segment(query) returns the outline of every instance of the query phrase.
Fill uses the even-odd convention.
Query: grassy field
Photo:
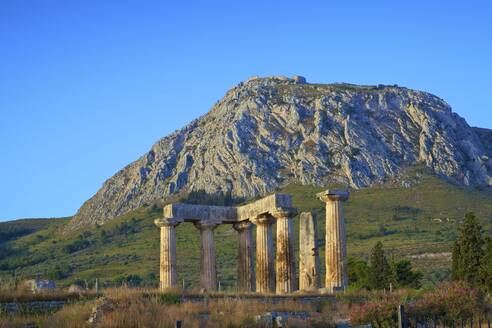
[[[466,212],[475,212],[489,234],[492,226],[492,191],[458,186],[437,178],[422,168],[412,168],[394,181],[389,181],[383,185],[351,192],[350,200],[345,204],[349,256],[366,257],[372,246],[378,241],[382,241],[389,254],[397,259],[409,257],[418,269],[424,272],[425,285],[430,286],[449,278],[451,243],[456,237],[462,219]],[[159,233],[152,221],[161,216],[161,209],[156,206],[136,210],[115,219],[103,226],[84,229],[68,235],[62,235],[61,230],[67,219],[23,220],[0,223],[0,278],[5,285],[17,280],[36,276],[54,279],[61,285],[68,285],[74,282],[91,286],[97,277],[101,285],[119,285],[126,281],[137,282],[142,278],[142,284],[155,287],[158,283]],[[200,253],[199,248],[199,232],[192,224],[186,223],[177,227],[178,278],[190,289],[198,287]],[[215,230],[218,261],[218,277],[224,289],[233,289],[235,285],[236,269],[236,232],[228,225],[223,225]],[[319,217],[319,238],[322,260],[324,255],[324,205],[314,195],[324,188],[296,185],[289,185],[278,191],[292,194],[294,205],[300,211],[314,211]],[[297,250],[298,222],[295,218],[296,245]]]
[[[413,323],[416,318],[427,321],[427,326],[451,326],[473,327],[471,318],[476,326],[480,319],[485,326],[492,317],[491,303],[475,289],[461,282],[441,285],[435,291],[428,291],[401,289],[394,291],[351,291],[334,295],[319,294],[269,295],[225,293],[197,294],[186,293],[178,289],[162,292],[155,289],[122,287],[105,289],[97,295],[92,294],[65,294],[61,291],[54,292],[58,299],[68,301],[63,304],[58,304],[57,308],[49,307],[47,303],[32,303],[32,300],[49,299],[51,292],[33,295],[31,293],[24,295],[32,299],[16,299],[17,309],[4,307],[0,301],[0,328],[43,327],[71,328],[82,327],[115,328],[149,327],[162,328],[175,326],[176,321],[181,321],[183,327],[225,327],[229,328],[240,327],[273,327],[273,321],[282,322],[282,327],[339,327],[341,323],[350,323],[354,326],[371,324],[375,327],[397,327],[397,308],[402,303],[408,316]],[[429,319],[435,321],[432,325]]]

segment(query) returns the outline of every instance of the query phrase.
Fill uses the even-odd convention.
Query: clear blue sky
[[[27,217],[48,217],[73,215],[82,203],[97,191],[105,179],[147,151],[155,141],[203,114],[232,86],[253,75],[303,75],[311,82],[345,82],[365,84],[397,84],[434,93],[447,100],[471,125],[492,128],[492,6],[490,1],[212,1],[108,1],[0,0],[0,220]]]

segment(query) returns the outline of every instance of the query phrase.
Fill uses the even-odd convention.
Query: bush
[[[372,324],[375,328],[386,327],[394,327],[397,320],[397,312],[396,310],[399,303],[399,299],[389,298],[385,298],[375,302],[367,302],[363,304],[353,306],[350,312],[350,323],[353,325],[357,325]]]
[[[57,264],[49,273],[49,278],[53,280],[59,280],[64,279],[70,276],[72,269],[70,266],[65,263],[63,264]]]
[[[474,315],[483,313],[486,308],[486,303],[483,295],[480,290],[472,287],[466,282],[459,281],[459,282],[446,283],[441,285],[434,291],[425,293],[421,298],[410,304],[409,311],[412,315],[420,317],[434,317],[441,318],[442,323],[447,323],[456,320],[471,318]]]
[[[115,284],[120,286],[122,285],[126,285],[130,287],[139,287],[143,280],[140,276],[135,274],[130,274],[132,275],[120,276],[115,279]]]
[[[394,268],[396,276],[398,287],[404,287],[417,288],[415,289],[421,288],[421,282],[423,275],[420,271],[413,271],[411,262],[408,260],[403,260],[394,264]]]
[[[140,230],[139,226],[137,225],[138,221],[136,218],[132,218],[129,222],[127,221],[121,223],[116,227],[115,234],[119,235],[123,235],[127,236],[127,235],[139,232]]]
[[[181,303],[181,299],[180,296],[174,293],[161,293],[163,294],[159,294],[158,299],[159,304],[172,305]]]
[[[86,239],[83,235],[79,235],[77,239],[73,242],[69,244],[64,247],[65,252],[69,254],[82,250],[90,246],[91,244],[90,240]]]
[[[426,318],[431,319],[437,319],[439,324],[450,324],[451,322],[469,318],[475,315],[483,314],[486,309],[486,302],[482,293],[465,282],[454,282],[440,285],[433,291],[426,292],[422,294],[408,294],[409,290],[398,293],[386,294],[369,294],[368,300],[362,304],[353,306],[350,311],[350,319],[352,324],[371,324],[375,327],[392,327],[396,326],[397,320],[397,309],[399,304],[404,304],[408,315],[412,318],[415,317],[422,319]]]

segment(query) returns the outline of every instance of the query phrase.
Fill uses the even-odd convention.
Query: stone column
[[[233,228],[238,232],[238,241],[237,272],[238,290],[242,292],[249,292],[255,290],[255,278],[253,254],[254,249],[252,233],[252,223],[249,221],[243,221],[233,224]]]
[[[317,218],[310,212],[302,212],[300,216],[299,249],[300,249],[299,278],[299,290],[312,291],[320,288],[320,269],[317,236]]]
[[[319,198],[326,203],[326,244],[325,248],[326,256],[326,274],[325,287],[333,292],[338,291],[342,291],[346,289],[348,285],[346,246],[345,227],[344,216],[342,202],[348,199],[349,193],[345,191],[333,190],[327,190],[318,194]]]
[[[216,260],[216,254],[214,240],[214,235],[213,230],[219,225],[214,222],[198,221],[193,224],[200,230],[201,240],[201,275],[200,279],[201,283],[201,287],[208,291],[215,291],[217,287]]]
[[[251,220],[256,226],[256,291],[262,293],[275,292],[275,279],[274,256],[272,226],[274,219],[271,215],[265,214]]]
[[[271,214],[276,218],[277,227],[276,242],[277,246],[276,253],[276,293],[279,294],[292,292],[296,290],[295,263],[293,236],[293,217],[295,214],[295,210],[290,209],[288,210],[279,210]]]
[[[159,227],[161,233],[160,256],[160,290],[176,287],[177,283],[176,256],[176,234],[175,227],[180,223],[178,220],[171,218],[161,218],[154,221],[155,225]]]

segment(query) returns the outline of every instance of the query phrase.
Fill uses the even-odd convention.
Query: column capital
[[[212,231],[221,223],[218,223],[214,221],[195,221],[197,222],[193,222],[193,223],[198,230],[202,231],[206,230],[210,230]]]
[[[274,223],[275,219],[273,216],[268,213],[264,213],[254,218],[251,218],[250,220],[253,224],[258,225],[270,225]]]
[[[238,232],[241,232],[245,230],[250,229],[252,225],[251,221],[247,220],[245,220],[243,221],[237,222],[233,224],[233,228]]]
[[[297,215],[297,209],[295,208],[278,208],[275,210],[271,212],[272,216],[278,219],[279,218],[291,218]]]
[[[175,227],[181,223],[181,220],[180,220],[176,218],[169,218],[163,217],[165,218],[161,218],[154,220],[154,224],[158,227],[160,228],[165,227]]]
[[[348,200],[349,196],[349,192],[347,191],[340,190],[334,189],[329,189],[324,191],[317,194],[316,196],[322,201],[326,203],[332,201],[344,201]]]

